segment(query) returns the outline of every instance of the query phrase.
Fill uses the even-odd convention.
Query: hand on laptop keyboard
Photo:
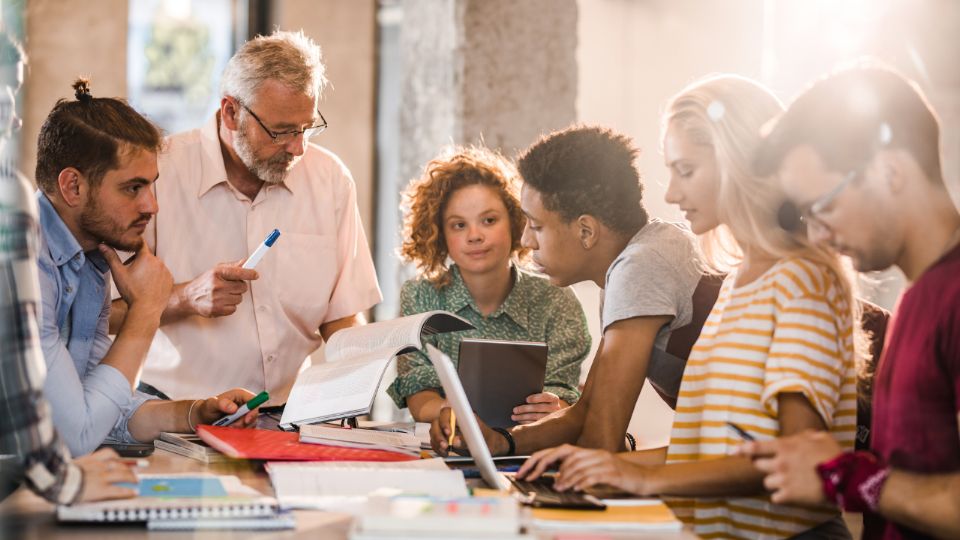
[[[532,481],[520,480],[511,475],[506,475],[517,491],[527,496],[526,504],[536,507],[543,507],[603,510],[607,506],[591,495],[580,492],[567,491],[559,492],[553,489],[554,476],[550,475],[542,476]]]

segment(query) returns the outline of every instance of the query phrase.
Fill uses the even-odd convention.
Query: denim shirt
[[[52,408],[54,424],[74,456],[90,453],[108,438],[122,442],[136,442],[130,434],[127,425],[129,419],[149,396],[133,392],[127,378],[115,367],[99,364],[113,344],[108,335],[110,303],[109,267],[99,251],[84,252],[78,242],[45,195],[38,191],[37,196],[40,217],[41,235],[38,263],[42,299],[40,336],[47,369],[44,393]]]

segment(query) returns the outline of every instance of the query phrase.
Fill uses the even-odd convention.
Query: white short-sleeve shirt
[[[176,283],[190,281],[219,263],[242,260],[255,250],[275,227],[282,235],[256,267],[260,279],[251,282],[235,314],[217,318],[190,317],[161,327],[141,378],[175,399],[203,397],[237,386],[256,392],[265,389],[271,393],[271,403],[282,403],[304,359],[324,343],[318,331],[322,324],[367,310],[382,299],[370,253],[357,208],[355,184],[347,168],[332,152],[311,143],[282,184],[266,184],[252,201],[228,183],[218,135],[218,120],[215,115],[202,128],[171,136],[159,159],[159,180],[154,184],[160,210],[144,236],[158,257],[168,266]],[[167,339],[172,346],[156,346]]]

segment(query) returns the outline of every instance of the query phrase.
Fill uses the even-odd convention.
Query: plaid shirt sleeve
[[[36,244],[38,236],[38,226],[35,202],[24,181],[16,176],[0,175],[0,452],[5,458],[0,461],[0,475],[7,484],[4,491],[25,480],[35,492],[55,503],[68,504],[74,501],[82,489],[82,471],[73,463],[69,452],[60,440],[53,426],[50,409],[41,392],[46,370],[39,341],[38,322],[39,288],[36,263]]]

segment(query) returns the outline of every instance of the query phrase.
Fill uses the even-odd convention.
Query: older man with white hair
[[[144,235],[153,251],[169,267],[176,283],[161,322],[161,330],[179,353],[172,358],[154,354],[148,359],[142,380],[172,398],[214,392],[219,388],[235,386],[270,391],[272,404],[283,403],[302,362],[338,329],[365,323],[361,314],[382,299],[357,207],[355,184],[346,166],[331,152],[309,141],[328,127],[317,103],[327,82],[319,46],[301,32],[276,32],[245,43],[228,63],[222,78],[220,107],[202,128],[171,136],[159,160],[160,181],[155,186],[157,199],[163,211]],[[280,239],[254,270],[241,268],[244,260],[276,228],[282,232]],[[113,324],[123,320],[122,301],[115,301]]]

